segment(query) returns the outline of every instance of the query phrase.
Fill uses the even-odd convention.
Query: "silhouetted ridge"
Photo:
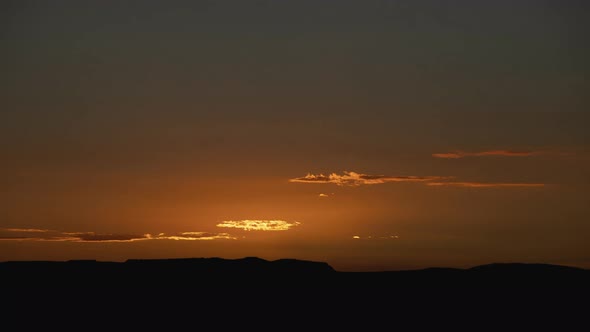
[[[269,261],[256,257],[247,257],[240,259],[204,258],[176,259],[150,259],[144,260],[132,259],[125,262],[124,265],[128,267],[150,269],[158,269],[163,268],[175,270],[181,269],[185,271],[215,273],[301,273],[328,273],[335,272],[331,266],[323,262],[317,262],[292,259],[282,259],[274,261]]]
[[[490,271],[507,273],[522,272],[532,272],[543,273],[552,272],[556,273],[567,272],[575,272],[584,271],[584,269],[573,267],[557,265],[546,264],[514,263],[491,263],[493,264],[482,265],[470,268],[469,271],[474,271],[483,272]]]
[[[488,288],[525,287],[590,287],[590,271],[572,267],[542,264],[504,264],[500,263],[478,266],[469,269],[433,268],[418,270],[374,272],[338,272],[325,262],[317,262],[292,259],[282,259],[270,261],[255,257],[249,257],[238,259],[225,259],[214,257],[208,258],[163,259],[131,259],[125,262],[100,262],[92,260],[77,260],[62,262],[39,261],[33,262],[8,262],[0,263],[0,276],[4,282],[3,285],[34,287],[75,286],[108,288],[129,287],[172,287],[195,288],[207,286],[211,289],[253,289],[260,287],[290,288],[304,290],[309,290],[317,288],[340,290],[384,290],[427,289],[452,287],[481,287]]]

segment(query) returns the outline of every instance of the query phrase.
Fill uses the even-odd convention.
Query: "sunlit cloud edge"
[[[254,220],[247,219],[243,220],[229,220],[223,221],[217,224],[217,227],[224,228],[233,228],[240,229],[248,231],[285,231],[289,230],[294,227],[295,227],[301,224],[297,221],[291,222],[283,220]]]
[[[153,235],[148,233],[144,234],[124,234],[106,233],[84,232],[69,232],[47,231],[42,235],[36,236],[10,235],[14,233],[26,233],[23,229],[15,228],[2,228],[0,231],[0,241],[24,241],[47,242],[66,242],[89,243],[125,243],[141,241],[156,240],[196,241],[225,240],[233,240],[238,238],[228,233],[196,232],[183,232],[168,235],[164,233],[160,233]]]

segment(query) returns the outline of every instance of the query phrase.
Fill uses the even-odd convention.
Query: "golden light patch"
[[[217,227],[228,228],[236,228],[245,230],[250,231],[285,231],[300,224],[299,222],[290,222],[282,220],[243,220],[235,221],[229,220],[231,221],[224,221],[218,224]]]

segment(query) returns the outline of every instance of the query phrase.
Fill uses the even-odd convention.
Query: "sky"
[[[496,262],[535,262],[590,267],[590,45],[587,41],[589,2],[580,0],[466,1],[405,0],[107,1],[51,1],[7,0],[0,5],[0,261],[93,259],[119,262],[134,258],[218,257],[294,258],[327,262],[339,271],[399,270],[436,266],[465,267]]]

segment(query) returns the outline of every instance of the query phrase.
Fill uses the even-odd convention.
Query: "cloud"
[[[370,236],[364,236],[354,235],[352,238],[356,240],[395,240],[399,239],[399,236],[397,235],[377,236],[368,235]]]
[[[50,230],[44,229],[26,228],[5,228],[1,230],[10,232],[14,232],[33,233],[41,233],[50,232]]]
[[[82,242],[78,239],[80,238],[70,237],[51,236],[43,237],[20,236],[0,235],[0,241],[27,241],[50,242]]]
[[[154,239],[178,240],[186,240],[190,241],[201,240],[206,240],[229,239],[237,239],[237,238],[227,233],[222,233],[200,232],[183,232],[179,234],[167,236],[163,234]]]
[[[329,183],[341,186],[356,186],[365,185],[382,184],[390,182],[426,182],[443,180],[448,178],[437,176],[397,176],[375,175],[370,175],[354,172],[344,171],[342,176],[335,173],[332,173],[328,175],[320,174],[312,174],[310,173],[303,177],[291,179],[288,182],[299,183],[315,183],[324,184]]]
[[[111,243],[130,242],[152,240],[187,240],[191,241],[200,240],[235,239],[237,238],[227,233],[191,232],[186,232],[170,235],[163,233],[157,235],[145,234],[119,234],[86,232],[61,232],[55,231],[35,232],[40,234],[33,236],[25,234],[32,232],[28,229],[8,228],[4,228],[0,230],[0,240],[9,241],[32,241],[55,242],[76,242],[99,243]]]
[[[130,234],[117,234],[105,233],[83,232],[75,232],[71,233],[62,233],[69,236],[73,242],[129,242],[145,240],[151,239],[153,237],[149,234],[138,235]]]
[[[319,196],[321,198],[325,198],[330,197],[328,194],[320,193]]]
[[[300,224],[299,222],[290,222],[282,220],[245,220],[233,221],[229,221],[224,221],[218,224],[217,223],[217,227],[228,228],[234,228],[241,229],[249,231],[255,230],[256,231],[285,231]]]
[[[69,242],[80,241],[80,237],[69,233],[56,231],[52,230],[28,228],[0,228],[0,241],[34,241],[57,242]]]
[[[321,174],[317,175],[309,174],[304,177],[289,180],[290,182],[307,183],[332,183],[341,186],[356,186],[374,184],[380,184],[390,182],[419,182],[432,187],[441,187],[445,186],[450,187],[477,188],[538,188],[545,187],[547,184],[539,183],[510,183],[488,182],[482,182],[448,181],[455,177],[430,176],[397,176],[397,177],[378,175],[369,175],[353,172],[344,172],[344,176],[333,173],[328,176]],[[319,197],[328,197],[328,194],[320,194]]]
[[[490,151],[471,152],[459,151],[444,153],[436,153],[431,155],[436,158],[449,159],[458,159],[468,157],[485,157],[490,156],[513,157],[528,157],[541,155],[549,153],[546,151],[527,151],[505,150],[488,150]]]
[[[439,187],[446,186],[459,187],[470,188],[538,188],[545,187],[545,184],[539,183],[493,183],[471,182],[431,182],[426,185],[433,186],[441,186]]]

